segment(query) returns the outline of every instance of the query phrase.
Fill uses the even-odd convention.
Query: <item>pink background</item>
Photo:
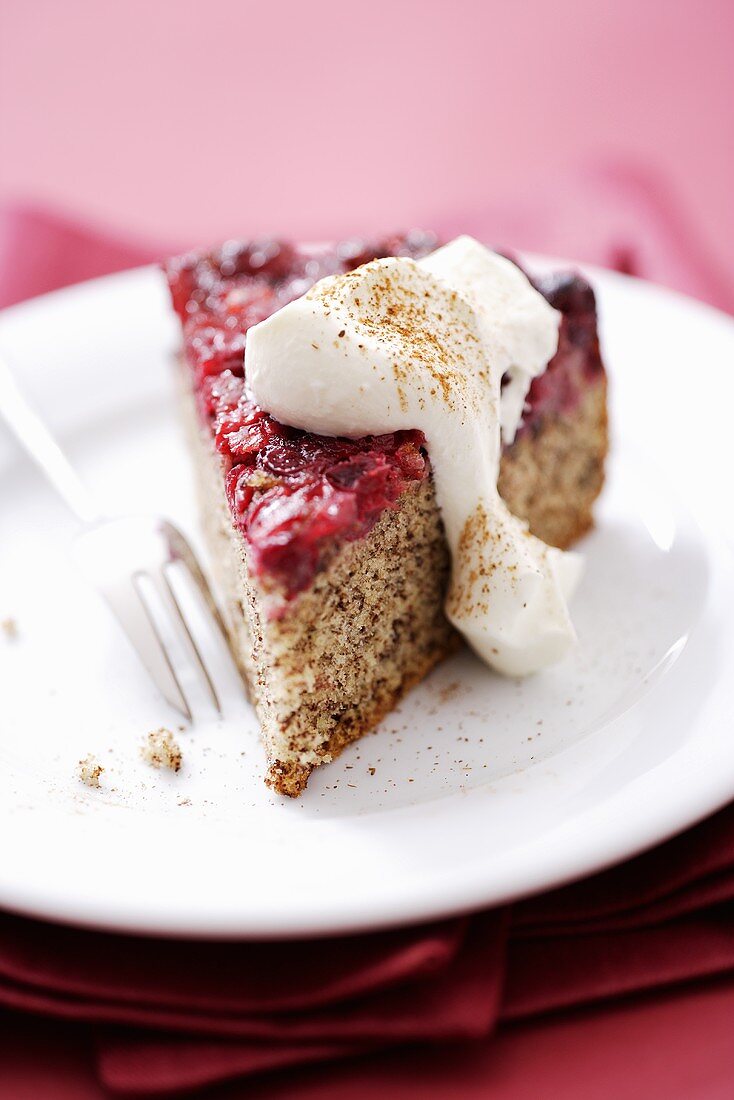
[[[237,233],[273,232],[313,237],[412,225],[456,224],[518,194],[539,192],[561,199],[567,181],[578,169],[623,161],[649,170],[666,185],[711,256],[730,267],[734,238],[734,5],[731,0],[520,0],[372,1],[354,6],[341,0],[247,3],[234,0],[127,0],[113,4],[88,0],[4,0],[0,7],[0,199],[36,200],[144,236],[190,244]]]

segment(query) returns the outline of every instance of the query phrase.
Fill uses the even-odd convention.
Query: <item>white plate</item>
[[[597,270],[604,347],[611,376],[613,450],[596,532],[583,543],[588,572],[572,607],[581,638],[577,652],[561,666],[523,683],[496,678],[465,653],[444,664],[380,728],[313,776],[304,797],[294,803],[273,798],[262,784],[263,760],[253,715],[224,671],[225,721],[203,710],[193,729],[179,732],[186,762],[179,776],[155,773],[138,758],[140,739],[148,729],[180,723],[157,695],[107,610],[76,576],[67,557],[73,523],[36,472],[0,430],[0,619],[13,615],[21,632],[16,642],[0,639],[0,904],[25,913],[99,927],[183,935],[284,937],[376,928],[503,902],[601,868],[681,830],[734,796],[734,582],[732,572],[734,322],[707,307],[646,284]],[[190,471],[177,426],[169,358],[178,338],[158,271],[144,269],[74,287],[16,307],[0,317],[0,341],[29,395],[52,424],[91,486],[119,511],[161,511],[195,533]],[[77,760],[91,751],[105,764],[103,790],[90,791],[75,778]]]

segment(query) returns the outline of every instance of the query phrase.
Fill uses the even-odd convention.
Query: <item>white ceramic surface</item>
[[[465,653],[444,664],[376,731],[313,776],[305,796],[295,803],[273,798],[265,788],[256,723],[226,663],[221,676],[226,718],[218,722],[202,702],[194,728],[179,731],[179,720],[157,695],[107,610],[74,572],[67,553],[74,523],[0,425],[0,620],[12,615],[20,632],[15,642],[0,635],[0,905],[26,913],[94,926],[175,935],[283,937],[365,929],[444,915],[521,896],[603,867],[679,831],[734,796],[734,608],[732,475],[734,471],[734,321],[702,305],[626,277],[595,271],[610,380],[614,445],[596,531],[582,543],[588,570],[572,607],[581,640],[577,652],[560,666],[527,682],[502,681]],[[146,268],[61,291],[0,314],[0,348],[86,478],[115,510],[165,512],[197,539],[189,466],[177,425],[170,359],[178,338],[158,272]],[[137,755],[145,731],[165,724],[178,732],[185,765],[177,776],[153,772]],[[105,767],[102,790],[89,790],[76,779],[76,761],[91,751]]]

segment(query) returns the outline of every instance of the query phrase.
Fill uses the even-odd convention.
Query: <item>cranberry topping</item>
[[[599,345],[594,291],[582,276],[573,272],[562,272],[532,280],[535,286],[562,315],[557,352],[543,374],[533,380],[528,394],[525,413],[518,435],[528,431],[537,433],[545,417],[571,411],[592,382],[604,373]]]
[[[288,599],[309,586],[335,540],[356,540],[368,532],[385,509],[393,507],[407,487],[429,476],[421,432],[407,431],[357,440],[323,438],[281,425],[257,406],[249,396],[242,371],[247,329],[303,293],[325,275],[348,271],[376,257],[397,255],[420,258],[437,246],[434,235],[417,231],[377,241],[347,240],[329,249],[300,247],[276,240],[230,241],[215,251],[190,253],[164,265],[175,309],[182,321],[186,362],[191,370],[200,416],[209,427],[225,467],[227,496],[235,522],[247,541],[256,573],[275,582]],[[532,383],[523,430],[534,430],[547,413],[566,409],[576,400],[589,374],[603,370],[599,356],[593,291],[579,276],[561,276],[536,282],[538,288],[563,315],[558,351],[545,374]]]
[[[246,537],[251,548],[254,567],[261,575],[273,576],[291,597],[311,583],[327,543],[337,537],[353,541],[369,531],[382,512],[394,505],[409,483],[423,479],[427,473],[427,462],[421,449],[424,440],[419,432],[401,432],[354,441],[328,439],[285,428],[260,412],[245,446],[240,446],[238,454],[229,453],[235,462],[227,476],[227,496],[237,525]]]

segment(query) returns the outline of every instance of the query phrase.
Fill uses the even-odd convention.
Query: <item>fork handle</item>
[[[0,358],[0,412],[19,441],[45,474],[70,509],[83,524],[90,524],[101,517],[89,493],[46,426],[22,395],[7,364]]]

